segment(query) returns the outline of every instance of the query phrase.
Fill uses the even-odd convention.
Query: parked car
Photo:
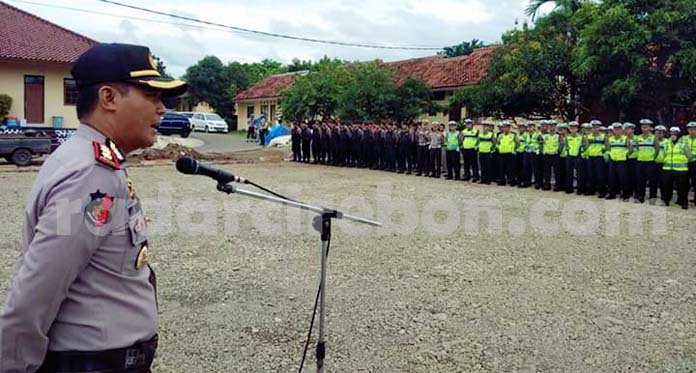
[[[192,125],[194,130],[209,132],[228,132],[229,130],[228,126],[225,120],[218,115],[214,113],[193,113],[191,120]]]
[[[30,132],[20,135],[4,136],[0,137],[0,157],[4,157],[7,161],[13,163],[18,166],[27,166],[31,164],[33,157],[51,153],[51,138],[42,133],[38,134],[34,132]]]
[[[162,118],[159,126],[158,131],[160,134],[167,135],[177,134],[184,138],[188,137],[192,130],[191,124],[189,120],[186,116],[179,113],[173,112],[166,112]]]

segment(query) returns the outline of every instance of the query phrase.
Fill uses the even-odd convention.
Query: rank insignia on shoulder
[[[121,168],[120,162],[117,156],[112,149],[108,146],[100,143],[96,141],[93,141],[93,145],[95,156],[95,160],[116,170],[120,170]]]
[[[125,160],[125,158],[122,153],[115,144],[114,142],[107,138],[105,141],[105,145],[111,149],[115,157],[118,161],[119,163],[123,163]]]
[[[99,189],[95,193],[91,193],[90,196],[91,200],[87,205],[85,209],[85,215],[90,222],[96,226],[105,226],[111,219],[110,209],[113,207],[114,202],[114,198],[107,193],[101,193]]]

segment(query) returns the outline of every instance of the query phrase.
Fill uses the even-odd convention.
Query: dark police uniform
[[[360,127],[354,127],[352,133],[352,140],[351,144],[353,160],[355,167],[362,167],[363,160],[362,159],[363,132]]]
[[[405,173],[410,174],[413,167],[411,156],[413,151],[412,140],[412,134],[407,130],[409,129],[403,128],[399,138],[399,173]]]
[[[293,157],[293,161],[299,162],[302,160],[301,153],[301,130],[299,127],[295,126],[292,130],[291,134],[292,146]]]
[[[332,130],[332,149],[334,153],[334,165],[343,166],[342,162],[343,162],[343,147],[342,143],[341,134],[343,130],[341,127],[337,126]]]
[[[0,316],[0,372],[149,372],[157,344],[158,315],[154,274],[148,263],[148,226],[139,198],[124,166],[124,156],[114,143],[88,124],[82,124],[73,136],[50,155],[42,167],[30,192],[25,212],[23,250],[16,264],[16,271],[9,286],[7,302]],[[71,70],[79,89],[100,82],[127,82],[161,89],[165,96],[179,95],[187,89],[185,83],[160,77],[147,47],[118,44],[98,44],[83,54]]]
[[[395,132],[391,129],[387,129],[385,132],[385,152],[386,160],[385,169],[392,172],[396,171],[396,158],[395,156],[397,143],[396,142],[396,136]]]
[[[301,133],[302,147],[302,161],[306,163],[310,163],[310,153],[312,134],[311,130],[307,127],[303,128]]]
[[[322,134],[321,135],[321,144],[320,159],[322,163],[326,164],[330,164],[331,162],[330,150],[331,146],[330,131],[327,126],[323,126],[321,130]]]
[[[375,160],[374,169],[384,169],[383,167],[385,163],[384,154],[384,131],[378,128],[374,133],[375,134],[374,139],[374,150]]]
[[[373,158],[372,156],[374,144],[373,141],[373,131],[369,128],[365,128],[363,132],[362,156],[364,163],[364,167],[371,168],[373,167]]]
[[[316,164],[320,162],[321,142],[321,132],[319,126],[315,125],[313,129],[311,139],[312,137],[312,146],[311,144],[313,162]]]

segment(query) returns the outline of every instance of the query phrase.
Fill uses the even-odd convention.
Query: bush
[[[9,112],[11,108],[12,104],[12,99],[9,95],[5,94],[0,94],[0,120],[4,118]]]

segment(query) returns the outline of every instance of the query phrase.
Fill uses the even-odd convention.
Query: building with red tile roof
[[[61,124],[66,127],[76,127],[78,122],[75,110],[76,93],[70,71],[71,64],[85,51],[98,42],[94,40],[67,29],[0,1],[0,20],[2,20],[0,30],[0,94],[7,94],[14,100],[8,116],[32,124]]]
[[[409,78],[420,80],[430,86],[433,92],[434,102],[446,103],[449,98],[456,90],[469,85],[476,85],[486,76],[491,57],[497,47],[486,47],[477,49],[467,56],[449,57],[438,55],[384,63],[392,70],[392,77],[397,85]],[[280,97],[282,90],[291,86],[294,82],[295,74],[281,74],[271,76],[235,96],[239,121],[239,129],[245,129],[249,117],[257,117],[264,112],[266,118],[273,121],[277,115]],[[420,119],[443,122],[460,119],[466,115],[466,108],[442,113],[431,113],[423,115]]]

